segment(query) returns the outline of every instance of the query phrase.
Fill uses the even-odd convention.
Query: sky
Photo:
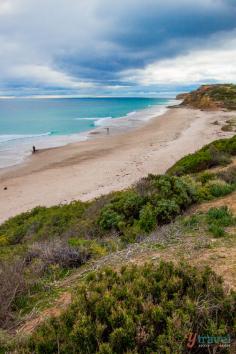
[[[0,0],[0,97],[11,96],[49,96],[53,97],[64,96],[126,96],[167,97],[179,92],[186,91],[206,83],[236,82],[236,0],[31,0]]]

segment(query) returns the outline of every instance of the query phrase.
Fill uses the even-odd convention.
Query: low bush
[[[88,251],[85,247],[73,247],[69,245],[65,242],[57,241],[53,241],[47,242],[36,243],[31,246],[30,250],[26,256],[26,261],[28,264],[36,260],[41,262],[42,271],[46,271],[49,267],[49,266],[56,265],[66,269],[79,267],[83,264],[89,259],[90,255]]]
[[[236,155],[236,136],[228,139],[223,139],[215,141],[205,146],[197,152],[188,155],[184,157],[168,170],[168,175],[174,175],[181,176],[187,174],[195,173],[217,166],[222,165],[226,165],[230,163],[230,157]]]
[[[25,264],[24,260],[19,259],[17,260],[13,260],[11,263],[7,262],[0,262],[0,322],[0,327],[5,328],[11,323],[14,318],[13,311],[14,313],[14,304],[18,296],[19,296],[24,292],[26,288],[26,284],[24,276]]]
[[[197,195],[195,190],[192,185],[189,184],[180,178],[163,175],[149,175],[148,177],[143,179],[131,190],[117,193],[114,197],[110,199],[109,203],[102,208],[97,222],[104,231],[115,229],[119,231],[122,235],[124,228],[132,227],[137,223],[139,223],[141,229],[147,232],[151,231],[155,227],[157,223],[163,224],[169,222],[197,200]]]
[[[176,216],[180,214],[181,210],[181,206],[177,203],[176,199],[169,199],[171,200],[165,199],[161,199],[161,200],[157,202],[157,209],[156,207],[157,215],[157,219],[160,224],[171,222]]]
[[[150,232],[151,231],[155,228],[157,221],[157,210],[149,203],[148,203],[141,209],[139,218],[139,222],[140,228],[146,232]]]
[[[222,197],[228,194],[232,193],[232,192],[234,189],[234,187],[228,184],[224,183],[213,183],[208,186],[208,190],[211,196],[217,198]]]
[[[122,220],[123,222],[124,217],[112,209],[112,205],[108,205],[101,210],[101,214],[98,220],[98,223],[100,227],[104,230],[117,229],[119,229],[119,225],[121,225]]]
[[[234,167],[229,167],[229,168],[223,171],[217,173],[218,178],[225,181],[227,183],[232,185],[236,185],[236,167],[232,166]]]
[[[209,209],[206,216],[206,220],[209,226],[208,227],[208,231],[214,235],[216,237],[222,237],[226,236],[227,232],[226,234],[225,227],[227,227],[232,226],[236,224],[236,219],[228,208],[227,206],[221,206],[223,207]]]
[[[199,173],[201,174],[197,175],[196,180],[202,183],[202,184],[206,184],[206,183],[215,179],[216,178],[215,174],[208,172],[202,172],[204,173]]]
[[[0,226],[0,236],[4,235],[7,236],[7,240],[8,244],[13,245],[22,242],[35,240],[45,238],[57,237],[63,235],[68,229],[72,229],[74,225],[78,222],[86,209],[87,203],[77,201],[66,205],[61,205],[48,208],[44,207],[35,207],[32,211],[18,215],[15,217],[11,218]]]
[[[231,211],[227,206],[222,206],[218,208],[214,207],[209,209],[206,213],[198,213],[188,216],[183,219],[183,225],[188,233],[194,230],[201,230],[210,232],[214,237],[223,237],[228,235],[226,228],[232,226],[236,225],[236,218]]]
[[[207,214],[207,220],[209,224],[212,224],[213,223],[223,227],[233,226],[236,222],[236,218],[234,217],[232,213],[227,206],[221,206],[223,207],[215,208],[210,208]]]
[[[222,227],[217,224],[214,224],[214,223],[209,226],[208,231],[213,234],[213,236],[217,238],[222,237],[223,237],[227,234],[226,233],[223,227]]]
[[[186,340],[190,333],[201,333],[202,335],[215,336],[233,335],[235,324],[236,298],[235,293],[225,294],[222,284],[222,280],[209,269],[200,270],[186,265],[175,266],[170,263],[162,263],[157,266],[152,265],[123,267],[120,273],[109,269],[90,274],[84,283],[78,289],[73,304],[59,318],[55,318],[40,326],[32,336],[25,347],[19,348],[18,353],[62,353],[79,353],[83,354],[102,353],[118,354],[127,353],[187,353]],[[196,354],[200,348],[194,347],[191,352]],[[200,353],[208,353],[208,348],[202,348]]]

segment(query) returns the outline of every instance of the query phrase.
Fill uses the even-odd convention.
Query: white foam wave
[[[52,135],[52,132],[46,132],[48,133],[36,134],[8,134],[0,135],[0,144],[3,143],[11,141],[25,139],[37,137],[49,136]]]
[[[128,115],[125,116],[129,117],[134,115],[138,112],[136,111],[132,111],[126,114]]]
[[[88,117],[84,118],[75,118],[75,120],[83,121],[86,120],[96,121],[102,119],[111,119],[113,118],[109,116],[107,117],[101,117],[103,118],[99,117],[95,117],[87,118]]]
[[[74,118],[74,120],[82,121],[86,120],[90,120],[93,121],[97,119],[98,118]]]
[[[94,124],[94,125],[100,127],[98,126],[103,126],[105,125],[112,120],[112,117],[103,117],[105,118],[100,118],[95,121]]]

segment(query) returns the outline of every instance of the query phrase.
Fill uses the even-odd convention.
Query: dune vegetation
[[[206,333],[213,336],[220,336],[224,333],[228,333],[234,326],[236,305],[234,294],[226,295],[222,286],[222,280],[207,268],[199,272],[196,268],[183,264],[175,266],[171,263],[160,263],[160,266],[147,265],[140,267],[123,267],[119,273],[109,268],[91,275],[77,288],[76,300],[61,317],[54,319],[40,327],[32,337],[23,353],[57,353],[59,347],[60,353],[98,353],[102,354],[143,353],[183,353],[186,349],[186,339],[191,331],[195,333]]]
[[[48,307],[61,291],[60,287],[55,288],[55,284],[65,280],[78,270],[94,262],[146,240],[152,232],[159,234],[165,225],[172,225],[176,220],[182,225],[178,234],[184,235],[184,229],[203,228],[204,232],[217,239],[231,239],[228,229],[236,226],[236,219],[228,207],[212,208],[206,213],[184,217],[190,207],[228,195],[236,190],[236,168],[230,164],[236,152],[236,137],[213,142],[195,153],[187,156],[179,161],[164,175],[149,175],[127,190],[111,193],[89,202],[76,201],[67,205],[61,205],[48,208],[39,207],[10,219],[0,226],[0,325],[2,329],[0,333],[0,345],[3,353],[16,348],[18,353],[57,353],[60,347],[60,353],[145,353],[160,350],[164,353],[179,353],[184,351],[186,335],[190,332],[201,330],[209,334],[222,335],[233,332],[233,314],[235,303],[235,293],[225,292],[221,279],[210,269],[200,269],[180,264],[174,265],[167,262],[134,267],[128,266],[120,270],[108,269],[91,273],[75,287],[72,305],[59,317],[40,326],[33,335],[20,344],[8,334],[20,325],[34,309],[39,302]],[[174,242],[178,242],[180,236],[173,236]],[[219,170],[212,167],[224,167]]]

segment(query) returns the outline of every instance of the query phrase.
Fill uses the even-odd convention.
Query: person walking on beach
[[[32,151],[33,154],[36,153],[36,148],[33,144]]]
[[[108,127],[106,128],[107,134],[108,136],[110,132],[110,128]]]

